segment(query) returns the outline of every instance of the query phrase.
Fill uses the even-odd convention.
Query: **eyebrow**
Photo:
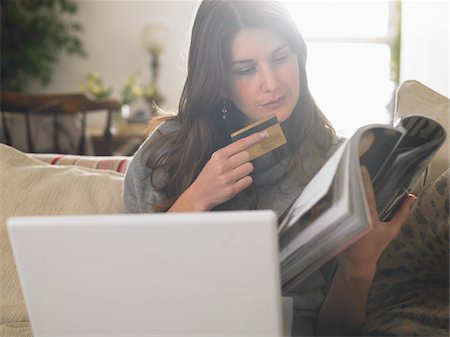
[[[244,64],[254,62],[254,60],[252,59],[242,59],[244,60],[239,60],[231,62],[230,65],[231,66],[240,64]],[[281,50],[287,47],[289,47],[288,44],[284,44],[279,47],[275,49],[271,52],[271,55],[275,54]]]

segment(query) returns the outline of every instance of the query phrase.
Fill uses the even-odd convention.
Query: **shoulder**
[[[159,152],[167,150],[169,147],[168,143],[163,141],[160,142],[161,138],[169,139],[173,133],[180,129],[180,123],[174,119],[173,119],[163,121],[152,131],[141,145],[133,157],[133,161],[137,157],[143,157],[147,160],[151,153]]]
[[[170,147],[170,142],[160,138],[170,139],[172,133],[180,128],[179,122],[175,120],[168,120],[162,122],[147,138],[141,145],[135,154],[134,154],[125,174],[124,185],[124,194],[125,210],[128,212],[151,212],[148,206],[157,196],[151,183],[151,179],[152,171],[148,164],[151,156],[155,154],[159,157],[158,154],[162,155],[167,152]],[[163,172],[159,172],[157,179],[159,181],[165,179]]]
[[[177,118],[170,118],[172,119],[168,119],[156,122],[156,125],[151,132],[144,143],[144,144],[150,142],[151,140],[161,136],[168,136],[172,133],[180,129],[181,125]]]
[[[155,128],[141,145],[136,152],[133,157],[130,164],[129,170],[138,169],[146,164],[151,154],[164,154],[170,147],[170,142],[162,140],[160,139],[163,138],[169,140],[172,134],[180,128],[180,124],[176,119],[171,119],[162,122],[157,128]]]

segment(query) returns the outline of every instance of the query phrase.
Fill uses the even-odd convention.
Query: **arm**
[[[250,174],[253,170],[253,165],[249,160],[251,155],[245,150],[267,137],[267,133],[257,133],[241,139],[213,153],[210,159],[202,170],[199,175],[186,191],[178,198],[168,211],[175,212],[208,211],[221,204],[231,199],[243,190],[250,186],[253,182]]]
[[[365,321],[369,291],[376,271],[376,265],[379,257],[387,245],[397,236],[413,202],[417,199],[411,195],[407,197],[402,206],[390,222],[379,222],[375,204],[375,197],[367,170],[362,168],[363,179],[372,220],[374,223],[371,231],[365,236],[341,253],[338,258],[338,267],[329,291],[320,311],[317,323],[317,335],[354,335]]]

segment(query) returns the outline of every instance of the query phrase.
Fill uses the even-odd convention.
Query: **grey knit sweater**
[[[292,173],[284,174],[283,162],[277,162],[271,152],[253,161],[255,169],[252,173],[253,183],[257,198],[257,209],[270,209],[275,211],[279,217],[298,195],[303,191],[304,185],[300,183],[296,176]],[[158,132],[154,132],[141,146],[134,156],[125,175],[124,190],[124,205],[126,213],[152,213],[151,205],[161,197],[153,189],[149,180],[149,170],[146,165],[149,143],[153,137],[160,137],[159,132],[164,133],[179,127],[176,122],[170,121],[164,123],[159,127]],[[332,273],[317,271],[301,284],[292,295],[294,299],[294,320],[293,335],[314,335],[314,322],[330,282]],[[237,210],[248,209],[247,201],[242,193],[233,199],[219,206],[215,210]],[[317,164],[305,159],[305,171],[312,177],[321,167]],[[336,262],[333,261],[326,266],[326,270],[333,270]],[[330,154],[335,150],[340,142],[336,139]],[[156,179],[165,179],[164,174],[160,174]],[[149,149],[153,151],[165,151],[160,149]]]

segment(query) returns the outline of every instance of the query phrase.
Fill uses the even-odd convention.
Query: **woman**
[[[303,39],[284,8],[276,2],[244,1],[203,1],[197,12],[192,32],[188,63],[188,73],[180,101],[178,115],[170,117],[145,141],[133,158],[125,178],[124,196],[125,208],[129,212],[237,210],[242,209],[272,209],[280,216],[337,147],[339,142],[332,127],[315,103],[309,92],[305,68],[306,58],[306,47]],[[299,288],[295,300],[294,334],[313,335],[315,323],[319,334],[353,334],[364,321],[368,293],[375,271],[377,260],[383,249],[396,236],[414,198],[409,198],[390,223],[376,222],[371,232],[344,252],[334,261],[312,275]],[[250,123],[274,115],[281,124],[287,139],[287,144],[251,162],[246,148],[265,139],[264,131],[231,143],[230,134]],[[373,214],[377,219],[370,178],[364,173]]]

